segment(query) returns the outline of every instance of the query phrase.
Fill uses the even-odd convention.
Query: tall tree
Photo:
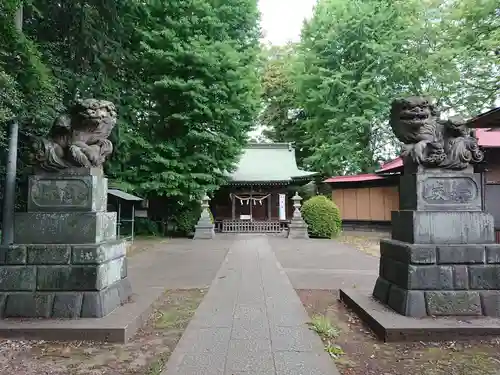
[[[453,0],[446,3],[440,29],[441,42],[453,51],[452,59],[457,65],[460,78],[456,81],[456,85],[450,95],[453,99],[453,105],[461,112],[466,115],[472,115],[498,105],[500,98],[500,3],[496,0]]]
[[[246,134],[253,127],[258,107],[258,81],[257,72],[259,31],[257,5],[255,0],[242,0],[230,3],[218,1],[188,0],[182,1],[148,1],[143,23],[138,26],[141,36],[141,50],[139,54],[138,69],[145,84],[144,108],[136,128],[130,130],[139,146],[130,150],[128,168],[118,177],[127,182],[132,182],[142,193],[162,195],[184,201],[191,200],[205,190],[212,191],[225,180],[225,172],[232,169],[246,140]]]
[[[456,0],[454,4],[431,0],[348,0],[319,0],[311,20],[304,25],[299,52],[298,83],[299,102],[305,110],[306,120],[298,123],[305,135],[305,147],[310,155],[305,161],[315,169],[326,174],[339,174],[369,171],[376,167],[376,158],[382,155],[391,139],[386,122],[390,101],[396,96],[412,94],[425,94],[436,97],[445,108],[456,108],[464,114],[470,114],[473,108],[482,108],[491,97],[492,92],[491,81],[498,69],[488,72],[493,63],[485,57],[479,59],[479,47],[469,48],[464,33],[460,28],[470,14],[471,4],[481,0]],[[488,11],[480,12],[476,10],[474,20],[485,28],[488,21],[497,11],[491,0],[483,0],[489,4]],[[467,86],[464,79],[468,73],[476,86],[486,86],[481,95]],[[459,12],[460,4],[467,10]]]
[[[0,3],[0,85],[2,89],[0,96],[0,123],[3,124],[14,117],[23,122],[23,126],[45,121],[52,115],[50,109],[54,104],[55,93],[51,74],[49,69],[44,63],[38,46],[28,36],[17,29],[15,23],[16,13],[22,2],[18,0],[5,0]]]
[[[276,142],[286,142],[295,141],[294,136],[290,133],[293,129],[291,124],[296,104],[295,86],[293,80],[294,78],[292,68],[294,64],[295,52],[295,44],[288,44],[284,46],[273,46],[264,49],[264,64],[261,76],[263,109],[259,116],[259,124],[264,127],[264,135]]]
[[[253,126],[257,111],[259,90],[258,72],[259,32],[256,0],[239,0],[229,3],[219,0],[201,1],[186,1],[84,0],[61,2],[46,0],[31,0],[25,10],[25,35],[16,35],[10,16],[20,0],[5,0],[0,9],[0,80],[4,90],[0,96],[0,121],[21,109],[34,116],[44,115],[46,125],[54,116],[54,112],[62,110],[76,98],[93,96],[111,100],[118,106],[119,120],[114,134],[115,152],[106,167],[111,183],[146,196],[163,195],[181,201],[193,199],[203,190],[213,190],[224,180],[226,171],[232,168],[246,139],[246,133]],[[23,130],[31,132],[40,122],[36,119]]]

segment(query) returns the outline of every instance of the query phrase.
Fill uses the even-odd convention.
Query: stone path
[[[170,359],[162,375],[338,375],[335,365],[323,348],[322,342],[316,334],[309,329],[306,323],[310,320],[290,282],[277,260],[266,236],[238,236],[233,243],[205,298],[187,328]]]
[[[343,288],[353,288],[366,291],[372,290],[378,275],[379,258],[364,253],[350,246],[331,240],[323,240],[319,239],[286,241],[285,239],[269,237],[269,241],[278,260],[284,269],[295,289],[324,289],[335,290]]]
[[[222,237],[212,241],[193,241],[185,239],[170,239],[149,245],[147,251],[139,252],[129,260],[128,268],[129,276],[136,294],[141,294],[145,288],[153,286],[160,288],[160,293],[165,289],[180,289],[203,288],[209,287],[227,254],[229,248],[233,241]]]

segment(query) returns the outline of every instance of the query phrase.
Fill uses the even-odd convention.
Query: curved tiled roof
[[[290,182],[296,179],[311,178],[318,173],[301,170],[297,166],[294,147],[287,143],[252,143],[245,148],[240,158],[236,171],[230,175],[231,182],[245,182],[249,183],[266,182]]]

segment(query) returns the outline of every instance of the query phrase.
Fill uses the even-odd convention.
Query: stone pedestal
[[[481,176],[469,168],[463,171],[435,170],[419,169],[413,173],[405,173],[400,182],[400,211],[392,212],[392,239],[381,241],[380,248],[381,253],[379,275],[373,293],[375,298],[401,314],[414,317],[470,315],[500,316],[500,245],[495,244],[494,221],[491,215],[482,211]]]
[[[295,239],[309,239],[308,232],[308,227],[301,215],[300,209],[301,205],[302,198],[296,192],[292,199],[294,203],[294,211],[292,219],[289,226],[288,238]]]
[[[0,248],[0,312],[2,317],[57,318],[103,317],[128,300],[131,294],[131,288],[127,275],[126,242],[116,239],[116,212],[106,212],[107,198],[107,181],[100,168],[92,169],[66,169],[57,173],[37,173],[29,178],[28,212],[16,213],[14,224],[14,245]]]
[[[195,231],[194,238],[192,238],[196,240],[201,239],[213,239],[215,236],[214,224],[213,224],[209,210],[209,204],[210,198],[205,194],[202,200],[202,205],[201,203],[202,211],[199,220],[195,227]]]

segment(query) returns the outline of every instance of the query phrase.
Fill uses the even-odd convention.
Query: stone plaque
[[[78,179],[67,179],[49,180],[39,179],[31,186],[30,195],[33,203],[39,207],[84,207],[88,206],[91,199],[91,188],[84,180]]]
[[[465,177],[458,178],[427,178],[424,182],[422,188],[422,198],[429,204],[466,204],[474,201],[478,196],[478,187],[473,179]]]
[[[67,176],[63,177],[57,176],[50,178],[51,177],[29,176],[28,212],[55,212],[59,211],[70,212],[74,212],[105,211],[107,202],[107,178],[92,176]]]

